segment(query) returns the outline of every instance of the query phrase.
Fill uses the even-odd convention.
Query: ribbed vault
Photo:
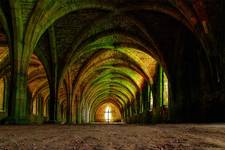
[[[49,95],[49,84],[48,79],[46,75],[45,69],[38,57],[34,55],[33,54],[31,60],[29,64],[28,75],[28,86],[31,96],[31,102],[30,108],[31,112],[35,115],[38,115],[43,114],[43,116],[47,117],[47,113],[46,111],[47,107],[47,103]]]
[[[88,58],[88,62],[83,66],[78,75],[76,79],[76,85],[74,94],[79,95],[80,110],[81,109],[80,113],[87,117],[83,118],[87,123],[90,120],[84,119],[95,112],[91,109],[96,107],[96,106],[115,95],[120,98],[115,99],[119,102],[123,110],[126,105],[134,103],[136,99],[136,94],[140,92],[145,80],[149,85],[154,83],[152,79],[155,74],[156,65],[156,61],[149,55],[144,52],[135,49],[123,48],[118,49],[110,50],[101,50],[95,54],[90,58]]]
[[[126,0],[44,0],[40,1],[36,0],[19,1],[11,0],[0,0],[0,77],[4,79],[6,94],[4,100],[7,104],[9,120],[16,123],[25,120],[54,122],[81,123],[89,123],[95,121],[95,115],[98,108],[106,103],[111,103],[120,111],[122,119],[127,122],[173,121],[195,121],[199,118],[208,119],[204,116],[216,116],[220,114],[224,114],[223,109],[216,111],[210,102],[215,100],[217,105],[222,107],[225,103],[218,98],[214,99],[213,95],[222,95],[225,81],[224,74],[224,68],[223,51],[224,47],[223,22],[218,21],[220,14],[216,9],[222,11],[224,3],[220,0],[213,2],[201,0],[159,0],[140,0],[136,1]],[[211,115],[206,109],[216,113]]]
[[[117,1],[108,2],[108,3],[98,1],[94,2],[87,1],[81,1],[76,3],[64,1],[51,1],[53,2],[38,3],[41,9],[35,10],[31,18],[32,21],[36,20],[38,24],[28,26],[25,38],[27,43],[26,46],[32,49],[36,47],[36,52],[43,61],[45,68],[53,68],[46,71],[49,78],[50,88],[50,104],[54,109],[53,105],[60,105],[63,115],[67,116],[67,120],[88,123],[97,106],[105,100],[114,97],[114,101],[118,101],[118,105],[124,110],[132,106],[135,111],[143,109],[140,103],[144,103],[143,96],[144,90],[149,89],[155,85],[161,78],[157,79],[158,73],[158,66],[160,63],[170,80],[176,75],[172,73],[175,67],[170,64],[180,64],[170,56],[175,53],[174,46],[181,30],[187,35],[188,40],[198,44],[193,44],[197,46],[202,45],[203,49],[208,46],[204,45],[205,40],[201,33],[207,30],[195,30],[199,25],[194,13],[183,4],[176,1],[177,7],[170,7],[175,3],[171,1],[159,2],[158,1],[133,3],[120,2],[122,7],[117,7]],[[48,8],[48,15],[42,17],[40,13]],[[183,45],[189,45],[186,39],[181,37],[180,39],[185,41]],[[31,38],[29,33],[34,33]],[[50,44],[46,45],[47,41]]]

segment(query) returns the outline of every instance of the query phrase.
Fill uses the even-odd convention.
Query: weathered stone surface
[[[0,137],[0,148],[3,149],[127,149],[131,150],[140,149],[188,149],[225,149],[225,138],[224,140],[225,129],[224,124],[201,125],[187,124],[181,124],[179,125],[156,125],[152,126],[128,125],[105,125],[67,126],[58,125],[30,126],[1,126],[0,129],[1,134]]]

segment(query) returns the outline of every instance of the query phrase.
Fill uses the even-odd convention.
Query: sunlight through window
[[[112,114],[111,109],[108,105],[105,110],[105,120],[106,122],[110,122],[112,118]]]
[[[3,112],[4,110],[4,81],[2,77],[0,80],[0,112]]]

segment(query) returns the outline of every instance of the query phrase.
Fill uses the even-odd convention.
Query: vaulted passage
[[[137,1],[125,0],[113,0],[109,1],[99,0],[78,0],[74,1],[68,0],[50,0],[46,1],[32,0],[0,0],[0,120],[2,124],[60,123],[64,124],[131,123],[221,122],[225,122],[225,52],[225,37],[224,0],[218,0],[159,0],[141,0]]]
[[[49,124],[35,128],[43,130],[45,136],[53,135],[52,130],[58,130],[58,124],[64,124],[59,132],[64,138],[66,134],[73,140],[72,133],[82,132],[83,135],[96,134],[95,130],[90,129],[96,127],[100,134],[109,133],[118,142],[130,137],[134,139],[124,143],[132,142],[137,145],[126,149],[165,149],[192,149],[183,145],[173,145],[178,141],[188,144],[195,144],[194,149],[225,148],[225,144],[223,135],[224,125],[201,126],[169,125],[167,123],[225,123],[225,0],[0,0],[0,124],[6,125],[0,127],[0,143],[0,149],[10,149],[5,141],[11,139],[10,132],[19,128],[15,137],[24,137],[21,133],[25,133],[26,128],[31,130],[33,124]],[[15,126],[7,130],[7,124],[26,124],[25,129]],[[139,139],[140,142],[148,147],[138,147],[135,139]],[[188,140],[181,137],[187,135],[198,142]],[[177,129],[182,132],[174,137],[172,133]],[[163,122],[167,125],[158,125],[156,129],[150,124],[159,124]],[[89,142],[93,141],[93,136],[84,138]],[[134,126],[129,124],[144,124],[147,126]],[[75,125],[66,131],[67,125]],[[56,141],[55,137],[51,136],[50,141]],[[208,146],[199,147],[195,146],[208,144]],[[105,138],[114,142],[110,136]],[[159,145],[161,139],[166,143]],[[31,149],[28,145],[23,149]],[[124,133],[120,128],[127,129]],[[151,141],[154,146],[148,146]],[[45,127],[52,128],[47,131]],[[202,137],[196,136],[198,132]],[[142,138],[146,136],[147,142]],[[33,129],[31,133],[37,133]],[[173,144],[168,146],[171,140]],[[165,137],[171,139],[169,142]],[[161,135],[165,131],[165,136]],[[202,134],[204,130],[207,134]]]

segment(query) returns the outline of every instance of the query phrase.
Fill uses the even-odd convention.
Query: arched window
[[[163,89],[163,105],[166,107],[168,107],[168,79],[165,73],[163,75],[163,84],[164,82]]]
[[[0,80],[0,112],[4,112],[5,108],[4,110],[4,94],[5,96],[4,91],[4,80],[2,77]]]
[[[38,107],[37,103],[37,99],[35,98],[33,101],[33,115],[37,115],[37,107]]]
[[[150,111],[154,110],[153,109],[153,93],[154,92],[150,91]]]
[[[106,122],[110,122],[112,117],[112,114],[111,109],[108,105],[105,110],[105,120]]]

